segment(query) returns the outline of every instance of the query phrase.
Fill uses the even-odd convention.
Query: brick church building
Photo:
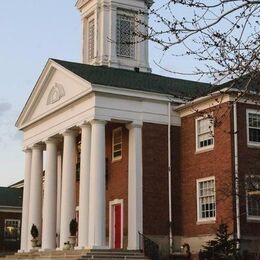
[[[161,252],[178,251],[183,243],[189,243],[192,253],[198,253],[204,243],[214,238],[219,223],[228,223],[229,231],[239,239],[240,250],[260,251],[260,204],[259,199],[260,179],[260,113],[256,103],[245,97],[235,102],[239,93],[239,86],[229,89],[224,84],[213,91],[209,84],[160,76],[151,73],[148,60],[148,42],[132,45],[122,43],[131,41],[135,23],[135,18],[140,10],[145,11],[149,1],[139,0],[78,0],[76,5],[81,14],[82,28],[82,62],[78,63],[52,59],[48,61],[18,119],[16,125],[24,134],[25,170],[21,241],[21,252],[27,252],[32,248],[30,230],[34,223],[38,228],[41,250],[62,250],[70,235],[69,226],[71,220],[77,216],[79,227],[76,249],[88,248],[93,249],[111,248],[133,250],[140,250],[140,233],[158,244]],[[147,23],[148,17],[138,17]],[[249,179],[254,181],[254,185],[249,185]]]

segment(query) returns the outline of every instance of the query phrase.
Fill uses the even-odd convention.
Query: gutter
[[[233,103],[233,110],[234,130],[234,160],[235,180],[235,195],[236,215],[236,219],[237,239],[237,250],[241,249],[240,248],[241,231],[240,228],[240,207],[239,188],[239,184],[238,165],[238,136],[237,117],[237,104],[235,103]]]
[[[171,255],[173,251],[173,243],[172,224],[172,196],[171,173],[172,175],[171,168],[171,102],[168,102],[168,180],[169,198],[169,235],[170,251]]]

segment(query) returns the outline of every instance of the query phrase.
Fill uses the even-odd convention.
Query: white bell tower
[[[148,17],[144,15],[140,15],[140,11],[144,13],[147,9],[149,4],[153,4],[151,0],[78,0],[76,6],[79,10],[81,14],[82,34],[82,38],[81,59],[82,63],[94,65],[101,65],[118,68],[133,70],[137,68],[141,71],[146,72],[151,72],[148,55],[148,41],[144,41],[139,43],[137,37],[132,34],[136,29],[145,31],[146,30],[145,26],[141,26],[136,20],[140,20],[146,24],[148,23]],[[135,42],[135,44],[129,44],[129,42]]]

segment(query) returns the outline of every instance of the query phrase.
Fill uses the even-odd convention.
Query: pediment
[[[77,76],[73,73],[67,70],[58,64],[51,60],[49,60],[29,98],[20,116],[17,121],[16,126],[20,129],[49,115],[73,102],[77,100],[81,97],[87,94],[91,91],[91,84],[85,80]]]

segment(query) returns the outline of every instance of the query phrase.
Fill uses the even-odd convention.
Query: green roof
[[[0,187],[0,208],[3,207],[22,207],[22,200],[23,190],[21,189],[5,187]]]
[[[98,84],[106,86],[136,90],[171,95],[177,97],[192,99],[204,95],[208,93],[211,86],[210,84],[167,77],[162,76],[150,73],[132,71],[130,70],[120,69],[103,66],[96,66],[79,63],[64,61],[55,59],[51,59],[70,71],[93,84]]]

